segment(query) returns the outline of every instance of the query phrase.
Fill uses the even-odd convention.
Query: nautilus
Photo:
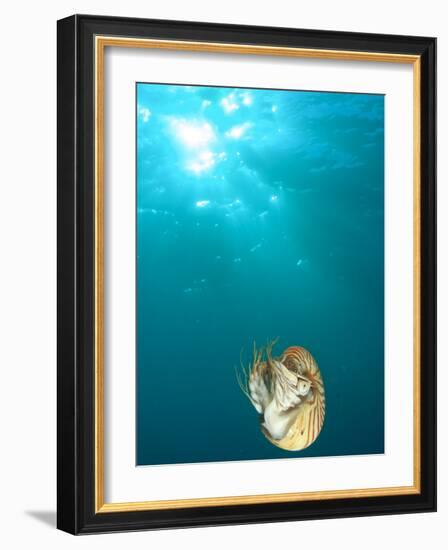
[[[317,364],[310,352],[302,347],[295,346],[289,347],[278,357],[272,357],[272,351],[277,340],[273,340],[258,351],[254,343],[253,358],[247,369],[243,368],[243,375],[237,375],[239,385],[260,416],[260,425],[262,433],[273,444],[285,450],[296,451],[304,449],[312,444],[318,437],[323,427],[325,416],[325,394],[322,376]]]

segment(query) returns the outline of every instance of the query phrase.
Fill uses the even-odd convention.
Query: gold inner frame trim
[[[96,36],[94,46],[95,72],[95,257],[95,355],[94,359],[95,397],[95,460],[94,465],[95,488],[95,513],[102,513],[189,508],[214,506],[307,501],[419,494],[421,485],[420,371],[421,258],[420,171],[421,146],[420,141],[421,107],[420,89],[421,85],[420,56],[385,53],[279,47],[221,43]],[[414,387],[413,396],[413,485],[409,486],[287,493],[134,502],[106,503],[104,499],[104,204],[104,56],[106,47],[144,48],[168,50],[279,56],[319,59],[413,64],[413,283],[413,383]]]

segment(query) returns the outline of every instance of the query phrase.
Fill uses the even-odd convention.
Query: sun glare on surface
[[[175,119],[172,123],[174,131],[178,139],[188,148],[198,148],[204,146],[215,138],[214,130],[208,122],[188,122],[184,120],[179,120]]]

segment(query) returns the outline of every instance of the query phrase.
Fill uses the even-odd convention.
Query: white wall
[[[260,0],[213,2],[209,0],[166,0],[159,2],[100,0],[46,3],[16,0],[3,5],[0,38],[0,121],[1,143],[0,182],[0,358],[3,380],[0,386],[0,519],[0,539],[6,549],[31,546],[41,548],[118,548],[127,544],[137,548],[162,548],[177,545],[183,548],[227,548],[233,545],[251,544],[261,549],[281,545],[367,549],[399,546],[407,549],[444,546],[448,516],[448,476],[444,465],[448,463],[447,423],[448,411],[443,389],[448,386],[447,295],[448,262],[445,237],[448,233],[448,203],[446,150],[448,146],[447,126],[448,68],[448,34],[442,0],[404,1],[315,0],[311,2],[283,0],[262,4]],[[439,513],[428,514],[202,529],[75,538],[54,530],[55,490],[55,313],[56,189],[55,166],[56,138],[56,20],[74,13],[87,13],[341,30],[437,36],[439,40],[439,180],[439,338],[439,427]]]

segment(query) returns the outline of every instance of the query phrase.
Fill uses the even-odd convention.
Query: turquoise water
[[[137,460],[138,465],[384,453],[384,96],[376,95],[168,85],[138,83],[137,92]],[[327,411],[323,430],[314,444],[304,451],[290,452],[276,448],[263,437],[258,425],[258,415],[236,383],[235,368],[239,365],[241,350],[245,362],[249,361],[254,340],[260,345],[278,336],[277,354],[290,345],[305,346],[314,356],[324,377]]]

